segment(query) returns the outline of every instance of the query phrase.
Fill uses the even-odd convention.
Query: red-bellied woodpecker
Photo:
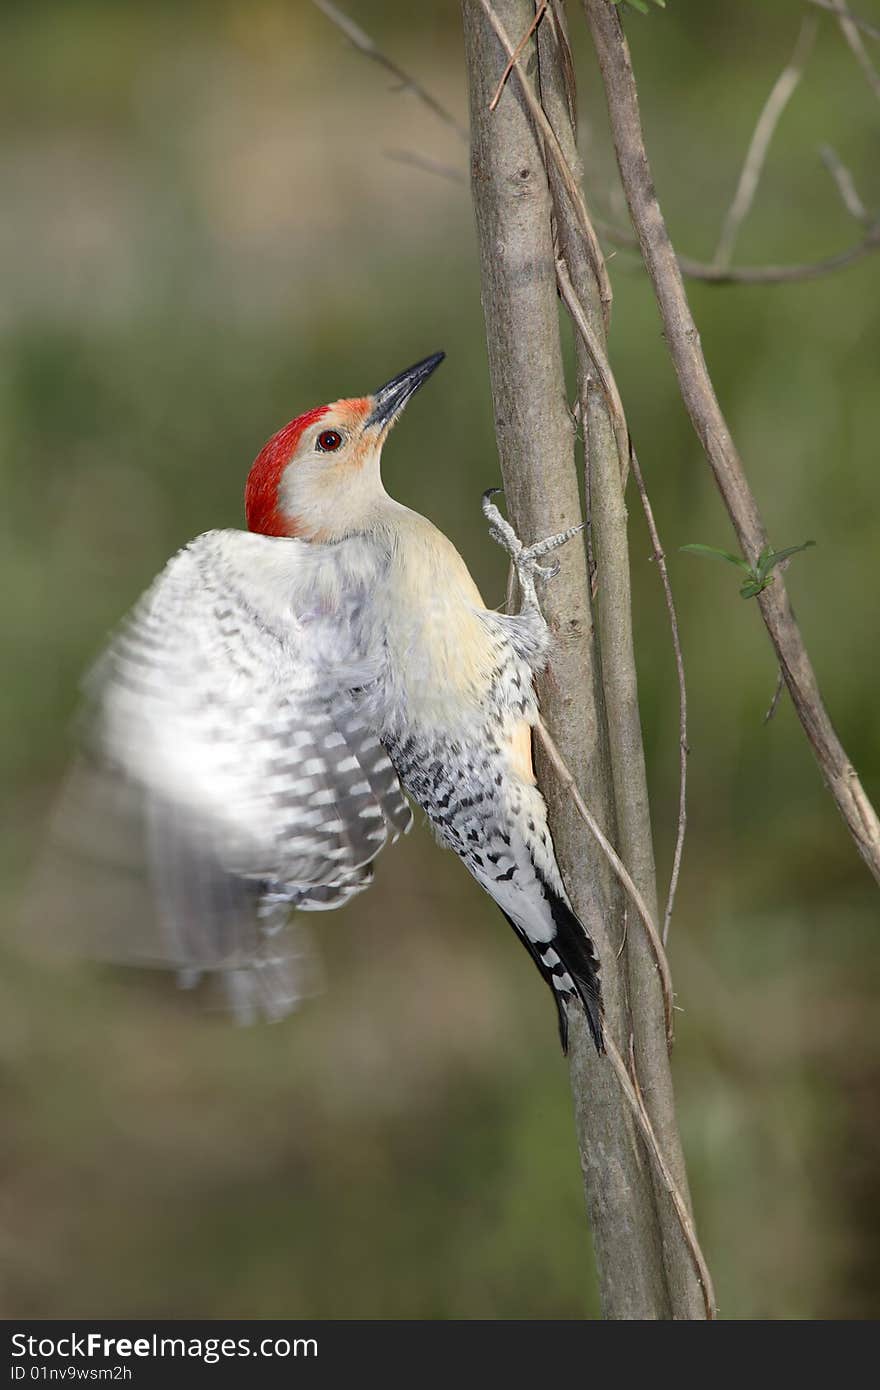
[[[398,375],[369,397],[340,400],[301,415],[273,436],[254,462],[245,488],[248,531],[222,530],[202,534],[174,556],[146,594],[89,679],[88,750],[73,783],[89,777],[106,801],[114,786],[138,802],[164,941],[163,956],[186,976],[220,970],[240,1010],[280,1016],[301,993],[295,965],[279,943],[291,910],[336,908],[369,884],[375,854],[412,821],[400,784],[427,814],[441,843],[454,851],[503,912],[555,995],[563,1045],[567,1044],[568,1007],[579,998],[597,1047],[603,1047],[598,957],[565,892],[532,768],[531,731],[538,714],[533,682],[550,644],[535,592],[535,579],[550,577],[539,561],[578,527],[526,549],[486,494],[482,503],[493,537],[509,551],[518,576],[523,606],[516,616],[488,610],[456,548],[429,521],[388,497],[379,475],[382,445],[406,402],[443,359],[439,352]]]

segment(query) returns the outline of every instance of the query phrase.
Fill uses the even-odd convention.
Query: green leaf
[[[735,555],[719,548],[699,543],[692,543],[680,547],[681,551],[722,559],[744,570],[747,574],[752,575],[752,570],[748,563],[740,556]]]
[[[762,580],[756,578],[743,585],[739,591],[742,598],[747,599],[755,596],[764,590],[768,584],[768,580]]]
[[[769,572],[767,565],[773,553],[771,545],[767,545],[760,553],[755,567],[754,572],[758,579],[763,582]]]
[[[809,540],[804,543],[788,547],[778,551],[770,551],[765,562],[763,571],[767,576],[778,565],[793,554],[803,551],[808,548],[815,546],[815,541]]]

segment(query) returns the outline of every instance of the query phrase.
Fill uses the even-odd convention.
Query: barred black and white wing
[[[314,986],[288,925],[291,909],[324,910],[338,907],[370,883],[371,862],[388,840],[409,828],[412,816],[392,766],[364,711],[363,690],[379,681],[381,653],[367,650],[357,616],[364,597],[352,576],[328,585],[314,584],[314,560],[302,543],[235,532],[213,532],[199,538],[171,560],[109,648],[89,680],[84,755],[62,797],[61,833],[72,853],[94,863],[115,838],[125,838],[116,860],[132,859],[131,846],[144,846],[158,931],[147,943],[125,940],[126,923],[115,921],[109,955],[172,965],[186,983],[209,971],[220,972],[239,1014],[278,1017]]]

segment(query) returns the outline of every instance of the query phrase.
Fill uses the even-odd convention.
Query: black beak
[[[410,398],[428,378],[445,357],[445,353],[438,352],[403,371],[379,388],[374,394],[374,408],[366,422],[366,427],[388,428],[400,413]]]

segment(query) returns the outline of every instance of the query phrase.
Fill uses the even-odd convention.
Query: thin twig
[[[626,946],[628,935],[628,927],[629,911],[627,901],[623,902],[623,922],[620,943],[617,952],[618,961],[622,956]]]
[[[880,219],[870,225],[862,240],[846,250],[811,263],[780,265],[732,266],[724,269],[683,255],[675,255],[682,276],[714,285],[757,285],[764,286],[811,281],[834,274],[860,261],[880,248]],[[638,250],[638,238],[629,230],[594,217],[595,226],[604,237],[618,245]]]
[[[546,13],[548,0],[542,0],[531,23],[518,43],[504,70],[488,107],[489,111],[495,111],[504,87],[516,61],[517,61]]]
[[[662,988],[667,1041],[671,1046],[674,1036],[673,991],[670,971],[661,939],[643,897],[626,868],[582,798],[574,778],[543,722],[539,719],[534,728],[562,784],[570,796],[581,818],[599,845],[617,877],[630,897],[645,928],[655,960]]]
[[[593,533],[593,464],[592,455],[585,425],[584,424],[583,437],[585,514],[585,532],[587,564],[591,598],[595,601],[598,591],[598,568],[595,556]],[[588,391],[588,383],[584,383],[585,398]]]
[[[550,21],[557,50],[561,75],[564,86],[569,117],[572,131],[576,132],[578,126],[576,80],[574,62],[569,39],[567,19],[565,11],[565,0],[553,0],[550,12]]]
[[[841,0],[832,0],[832,7],[837,15],[839,26],[851,50],[875,96],[880,100],[880,75],[874,67],[856,23],[847,13]]]
[[[844,206],[851,216],[864,225],[868,225],[871,219],[856,188],[851,172],[843,163],[831,145],[823,144],[819,149],[820,158],[833,179]]]
[[[416,151],[411,151],[404,149],[389,149],[384,152],[386,157],[392,161],[419,169],[423,172],[438,176],[460,185],[467,185],[467,176],[462,170],[435,160]]]
[[[653,548],[653,553],[661,578],[671,631],[679,691],[679,804],[677,834],[663,923],[662,938],[664,949],[667,943],[680,872],[687,822],[687,762],[689,753],[687,719],[687,695],[683,656],[676,610],[664,552],[636,452],[634,447],[631,451],[631,467],[642,504]]]
[[[864,19],[841,6],[838,0],[807,0],[811,3],[838,16],[842,16],[854,26],[875,39],[880,39],[880,27],[870,21]]]
[[[598,284],[606,329],[609,321],[612,293],[603,254],[600,247],[580,189],[565,158],[556,135],[519,58],[515,58],[515,47],[489,0],[477,0],[513,65],[526,103],[561,178],[584,239],[592,271]]]
[[[766,725],[772,720],[776,712],[784,687],[784,673],[781,665],[778,670],[776,686],[771,701],[763,718],[763,723]]]
[[[814,280],[833,274],[856,263],[880,247],[880,221],[871,226],[862,241],[847,250],[815,262],[791,265],[768,265],[749,267],[733,267],[721,270],[685,257],[678,257],[679,266],[683,274],[695,279],[714,284],[736,284],[765,285],[790,283]]]
[[[393,75],[401,84],[404,90],[409,91],[439,119],[456,133],[463,142],[469,141],[469,132],[420,82],[384,53],[361,27],[330,0],[312,0],[313,4],[340,30],[358,51]]]
[[[591,359],[608,407],[621,464],[622,484],[626,483],[626,465],[631,464],[645,515],[663,588],[670,623],[679,690],[679,747],[680,767],[678,824],[671,876],[664,916],[662,939],[664,946],[667,940],[679,877],[686,829],[686,794],[688,743],[687,736],[687,701],[684,668],[676,611],[663,549],[642,474],[630,440],[620,396],[613,373],[571,282],[565,262],[560,259],[557,263],[557,279],[561,296],[583,341]]]
[[[723,271],[729,267],[738,233],[752,206],[772,139],[783,112],[801,79],[804,67],[815,40],[818,24],[817,16],[809,15],[803,19],[791,58],[777,79],[760,113],[747,151],[734,197],[724,220],[712,266]]]
[[[690,1214],[665,1160],[644,1102],[634,1068],[631,1074],[611,1037],[606,1033],[606,1053],[618,1079],[622,1091],[645,1141],[652,1162],[670,1199],[694,1265],[703,1296],[707,1320],[714,1320],[717,1316],[717,1308],[711,1275],[699,1244]]]
[[[583,307],[574,289],[564,259],[558,258],[556,264],[557,280],[561,296],[591,358],[599,384],[608,407],[620,462],[621,482],[625,485],[630,459],[629,436],[620,394],[608,358],[591,327]]]
[[[768,285],[814,280],[833,274],[859,261],[880,248],[880,225],[880,220],[869,227],[862,241],[842,252],[812,263],[718,268],[714,265],[683,256],[678,258],[681,272],[690,278],[717,285],[740,284]],[[416,79],[383,53],[367,33],[329,0],[313,0],[314,4],[341,30],[358,51],[390,72],[463,140],[468,140],[468,132]],[[459,176],[448,166],[433,167],[433,160],[396,150],[388,156],[456,181]],[[629,231],[592,217],[592,224],[609,240],[619,245],[637,248],[637,238]],[[545,119],[518,62],[516,67],[529,108],[540,126]],[[591,267],[604,269],[604,256],[594,240],[589,246]],[[493,13],[484,3],[484,7],[503,45],[512,53],[510,42]],[[578,219],[585,236],[582,195],[573,196],[568,181],[565,189],[573,199]],[[602,299],[607,319],[612,293],[605,273],[601,287]],[[846,13],[845,17],[875,37],[880,37],[880,31]],[[551,154],[558,166],[560,161],[551,141]],[[822,6],[839,14],[830,1]],[[819,5],[822,0],[811,0]]]
[[[571,411],[572,418],[575,425],[576,439],[582,444],[584,464],[584,534],[591,596],[594,600],[598,591],[597,570],[593,542],[593,469],[587,429],[587,403],[586,396],[590,381],[586,380],[583,385],[585,400],[577,399]]]
[[[668,231],[657,197],[643,135],[638,96],[629,50],[617,10],[602,0],[583,0],[602,74],[618,165],[632,221],[655,293],[666,342],[678,380],[682,398],[711,467],[746,559],[754,565],[768,544],[766,528],[712,383]],[[786,684],[819,768],[857,848],[876,880],[880,883],[880,820],[829,718],[804,641],[787,594],[783,575],[776,571],[771,583],[757,596],[757,604],[784,673]],[[880,239],[880,225],[874,229]]]

